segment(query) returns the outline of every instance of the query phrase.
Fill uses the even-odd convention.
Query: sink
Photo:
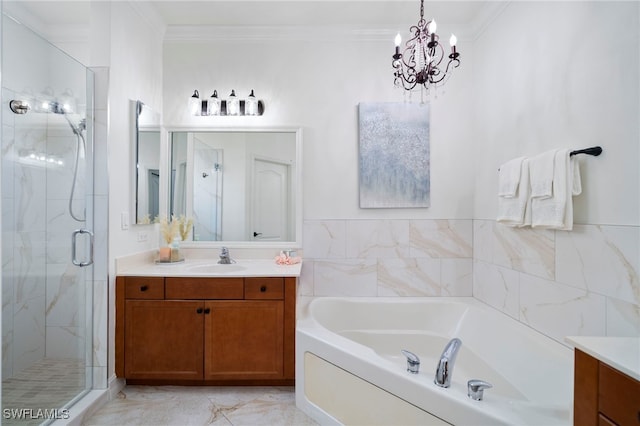
[[[243,266],[235,264],[225,264],[212,263],[208,264],[199,264],[186,267],[188,271],[194,273],[201,273],[220,274],[238,272],[247,269]]]

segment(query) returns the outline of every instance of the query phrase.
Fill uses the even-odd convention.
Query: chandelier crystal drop
[[[395,38],[395,52],[392,63],[394,70],[394,85],[410,91],[420,85],[428,91],[430,87],[443,83],[460,64],[460,54],[456,49],[457,38],[452,34],[450,40],[451,51],[448,57],[439,41],[440,37],[436,33],[437,26],[435,20],[425,21],[424,16],[424,0],[421,0],[420,17],[418,24],[410,27],[412,38],[406,42],[404,52],[400,54],[400,47],[402,40],[399,33]],[[444,58],[448,58],[446,68],[442,69]]]

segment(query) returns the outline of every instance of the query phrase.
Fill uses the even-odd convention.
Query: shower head
[[[64,111],[60,113],[66,120],[70,126],[72,130],[75,135],[81,136],[82,131],[86,130],[86,119],[82,119],[79,123],[78,125],[74,125],[69,118],[67,114]]]

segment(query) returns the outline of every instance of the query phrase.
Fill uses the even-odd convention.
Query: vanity
[[[610,425],[640,425],[640,338],[592,337],[584,337],[567,337],[567,341],[575,346],[574,399],[574,415],[573,424],[582,426],[597,425],[605,426]]]
[[[188,260],[179,265],[156,265],[150,262],[121,270],[116,278],[116,376],[127,379],[128,384],[221,385],[293,385],[295,378],[295,331],[296,287],[302,264],[278,265],[271,259],[259,260],[238,260],[237,264],[221,265],[205,260]]]
[[[116,375],[131,384],[230,385],[292,385],[294,381],[296,287],[302,265],[276,265],[274,258],[278,251],[302,247],[302,129],[298,127],[246,128],[225,128],[162,126],[158,115],[138,100],[130,103],[132,118],[132,173],[135,178],[131,192],[132,217],[135,225],[151,228],[157,218],[188,218],[192,226],[184,234],[180,231],[180,251],[186,251],[185,263],[155,264],[156,251],[116,260],[116,358],[115,363]],[[251,254],[228,265],[217,264],[220,247],[230,247],[234,257],[244,250]],[[177,235],[162,236],[168,245],[174,243]],[[169,153],[169,161],[161,161],[164,151]],[[165,195],[159,191],[162,187],[169,189]]]

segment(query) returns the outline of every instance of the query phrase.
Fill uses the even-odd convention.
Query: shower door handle
[[[85,267],[93,264],[94,258],[94,235],[91,231],[84,229],[79,229],[72,232],[72,247],[71,245],[72,252],[72,263],[77,266],[81,267]],[[78,261],[76,255],[76,242],[78,234],[88,234],[90,239],[89,258],[87,262]]]

